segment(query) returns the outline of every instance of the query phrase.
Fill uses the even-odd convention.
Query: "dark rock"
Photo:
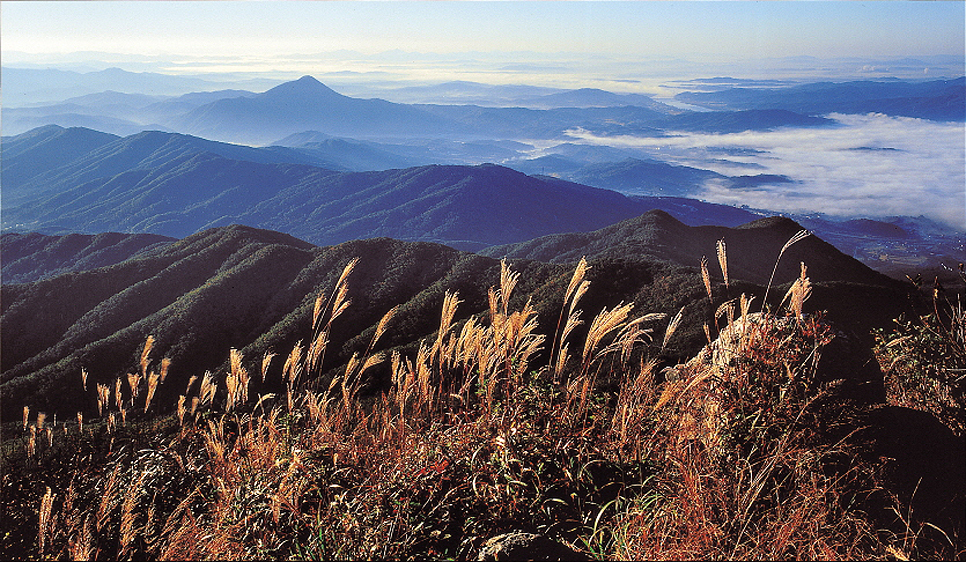
[[[833,324],[829,324],[830,329],[834,332],[834,338],[820,350],[820,355],[816,371],[816,381],[820,383],[839,381],[843,382],[840,392],[849,399],[859,403],[871,405],[884,403],[886,397],[883,374],[879,365],[870,348],[862,343],[856,335],[838,328]]]
[[[889,497],[883,498],[882,508],[887,519],[884,523],[901,531],[908,522],[914,531],[927,522],[938,527],[951,537],[966,535],[966,440],[956,435],[930,413],[897,406],[882,406],[868,411],[868,426],[866,437],[871,446],[870,454],[881,464],[882,484]],[[896,500],[903,508],[901,516],[908,521],[902,521],[890,508]],[[922,530],[928,534],[934,533],[928,525]],[[937,536],[932,539],[944,543],[944,538]]]
[[[490,538],[485,542],[478,555],[477,560],[482,561],[513,560],[565,561],[583,561],[592,560],[588,556],[558,542],[552,540],[542,535],[522,532],[517,531],[503,534]]]

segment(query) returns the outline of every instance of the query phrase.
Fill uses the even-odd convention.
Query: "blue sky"
[[[395,50],[442,53],[473,51],[512,51],[605,53],[646,56],[734,57],[810,55],[820,57],[889,57],[963,53],[965,2],[895,2],[688,2],[666,1],[601,2],[118,2],[2,2],[3,50],[31,53],[59,53],[101,51],[143,55],[208,55],[257,57],[347,49],[367,53]]]

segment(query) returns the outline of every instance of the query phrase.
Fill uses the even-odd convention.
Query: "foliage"
[[[890,332],[880,330],[877,335],[877,352],[881,358],[881,363],[888,369],[887,386],[890,402],[931,412],[959,436],[964,436],[966,404],[966,314],[962,293],[950,299],[937,281],[932,297],[932,311],[913,319],[902,317],[896,320],[894,330]]]
[[[881,536],[863,508],[862,493],[875,485],[874,469],[843,439],[828,440],[822,429],[829,388],[817,382],[813,357],[830,339],[822,324],[801,311],[810,289],[804,270],[788,292],[789,316],[752,312],[748,296],[724,303],[710,319],[718,342],[686,365],[661,370],[663,356],[686,315],[638,314],[632,303],[611,303],[589,318],[592,265],[582,260],[559,292],[535,286],[556,296],[549,323],[541,325],[535,301],[516,292],[529,281],[501,262],[498,283],[486,292],[483,315],[460,315],[464,294],[445,290],[434,304],[440,319],[433,334],[418,341],[411,354],[379,345],[394,330],[398,309],[389,307],[337,371],[321,369],[336,327],[352,311],[349,277],[357,274],[352,260],[305,311],[312,320],[288,354],[247,357],[235,348],[224,371],[198,373],[179,396],[174,415],[154,416],[163,406],[150,401],[170,362],[156,357],[153,337],[134,355],[132,374],[107,386],[83,379],[102,412],[94,424],[82,418],[59,424],[25,407],[18,438],[4,442],[4,487],[17,493],[8,500],[37,515],[19,522],[16,532],[38,538],[15,545],[11,534],[3,538],[6,551],[25,557],[92,559],[242,559],[471,558],[488,537],[510,530],[538,531],[596,558],[767,558],[866,559],[908,555],[903,537]],[[368,374],[378,368],[389,372],[386,388],[368,395],[361,392]],[[724,249],[720,248],[725,287],[707,283],[708,298],[730,289]],[[962,544],[924,555],[961,555]],[[621,263],[601,266],[620,274]]]

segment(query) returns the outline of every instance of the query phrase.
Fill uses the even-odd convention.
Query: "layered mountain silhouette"
[[[333,244],[360,238],[388,236],[400,239],[432,241],[469,249],[520,241],[555,232],[593,230],[645,212],[645,204],[617,193],[576,184],[538,179],[498,166],[431,166],[375,172],[341,173],[311,165],[290,163],[305,156],[292,149],[277,147],[258,149],[163,132],[147,132],[119,139],[98,136],[76,151],[82,155],[54,153],[48,157],[49,167],[21,173],[11,181],[5,179],[4,227],[52,233],[122,231],[184,237],[205,228],[236,223],[287,232],[317,244]],[[14,169],[50,144],[47,139],[82,135],[82,131],[48,128],[26,140],[14,137],[21,152],[8,160]]]
[[[706,131],[718,126],[731,130],[765,129],[782,126],[811,126],[824,124],[823,120],[786,111],[754,112],[720,112],[713,117],[685,112],[641,95],[622,95],[594,89],[559,91],[543,95],[530,88],[518,88],[521,96],[503,100],[503,104],[460,105],[402,104],[379,99],[355,98],[338,93],[309,75],[259,93],[237,90],[205,91],[157,101],[145,96],[108,91],[71,98],[63,102],[27,107],[15,107],[5,110],[5,130],[17,133],[48,124],[70,127],[86,126],[127,136],[142,130],[160,130],[191,134],[217,140],[263,145],[302,131],[319,130],[328,135],[367,139],[446,138],[464,140],[484,138],[503,139],[566,138],[566,132],[576,127],[599,134],[661,135],[663,129]]]
[[[373,135],[406,135],[418,131],[425,134],[438,134],[452,131],[450,124],[416,108],[383,100],[350,98],[336,92],[309,75],[295,81],[282,84],[256,96],[219,100],[191,111],[174,122],[179,131],[211,138],[228,138],[233,140],[260,143],[268,142],[299,132],[313,129],[336,135],[366,136]]]
[[[125,137],[120,137],[82,128],[64,128],[57,126],[45,126],[20,135],[5,138],[2,171],[5,203],[10,204],[46,193],[59,193],[94,180],[109,179],[126,172],[157,169],[182,158],[202,154],[217,155],[227,159],[268,164],[279,163],[298,163],[325,166],[318,157],[284,147],[257,148],[214,141],[186,135],[156,131],[148,131]]]
[[[623,152],[563,146],[564,157],[553,156],[512,164],[526,171],[557,165],[567,180],[547,176],[529,176],[498,166],[424,166],[351,173],[343,167],[426,159],[430,153],[446,154],[448,145],[392,145],[393,153],[376,143],[328,138],[320,133],[304,133],[289,138],[293,146],[249,147],[154,130],[123,138],[85,129],[50,126],[5,139],[2,167],[4,231],[53,234],[114,232],[149,233],[179,238],[206,228],[237,223],[286,232],[318,245],[379,236],[437,242],[473,252],[488,246],[521,242],[549,234],[591,231],[660,208],[687,224],[736,226],[758,218],[762,213],[686,199],[707,180],[740,187],[789,182],[787,177],[770,175],[727,177],[710,171],[635,158],[606,162]],[[949,256],[956,237],[944,232],[922,231],[916,219],[839,222],[804,216],[795,218],[844,250],[873,264],[879,247],[900,257],[925,252],[931,256]],[[463,151],[491,152],[514,149],[491,143],[463,143]],[[640,194],[628,196],[595,187]],[[900,278],[909,271],[896,271]]]
[[[834,112],[845,113],[861,113],[878,112],[890,115],[914,117],[937,120],[963,121],[966,117],[966,78],[961,77],[953,80],[937,80],[921,82],[887,81],[858,81],[837,83],[825,82],[805,84],[782,88],[729,88],[711,92],[685,92],[676,95],[676,99],[692,104],[721,109],[743,110],[758,109],[783,110],[811,115],[820,115]]]

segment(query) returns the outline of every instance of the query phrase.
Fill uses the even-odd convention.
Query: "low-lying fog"
[[[778,174],[791,178],[794,182],[736,189],[717,181],[707,182],[699,198],[713,202],[793,213],[821,212],[834,216],[886,217],[892,215],[923,215],[957,228],[966,228],[966,125],[876,114],[860,115],[828,115],[839,123],[836,127],[799,129],[790,128],[764,132],[751,131],[728,134],[677,133],[665,137],[596,136],[580,129],[569,132],[574,139],[588,144],[641,149],[649,155],[669,162],[709,169],[728,175]]]

